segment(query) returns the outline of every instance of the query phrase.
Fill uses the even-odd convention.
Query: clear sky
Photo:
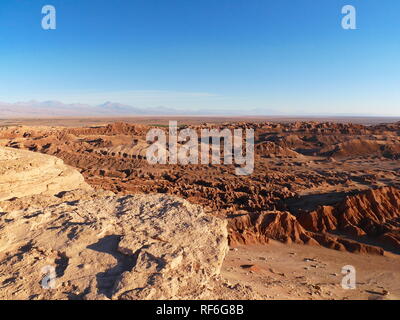
[[[400,0],[157,0],[0,0],[0,101],[13,102],[34,99],[99,104],[109,100],[144,108],[162,106],[185,110],[218,109],[243,111],[257,109],[267,113],[271,111],[294,114],[361,114],[400,115]],[[57,11],[57,30],[45,31],[41,28],[42,5],[53,4]],[[347,3],[357,8],[357,30],[343,30],[341,26],[342,8]]]

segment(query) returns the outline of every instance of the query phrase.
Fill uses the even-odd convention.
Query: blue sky
[[[400,115],[400,0],[390,0],[156,0],[0,0],[0,101],[11,102],[30,100],[58,100],[68,103],[76,102],[94,104],[110,101],[146,108],[162,106],[185,110],[237,110],[243,112],[256,109],[267,114],[272,111],[290,114],[361,114]],[[41,8],[48,3],[57,8],[57,30],[45,31],[41,28]],[[357,30],[342,30],[341,25],[341,9],[347,3],[357,8]]]

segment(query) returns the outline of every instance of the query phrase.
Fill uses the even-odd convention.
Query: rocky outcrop
[[[69,201],[42,209],[33,208],[3,213],[0,222],[0,281],[3,285],[1,292],[2,297],[61,299],[75,298],[92,299],[108,298],[119,299],[173,299],[203,297],[210,297],[213,280],[219,273],[223,260],[228,249],[226,223],[218,218],[207,216],[199,206],[192,205],[183,200],[162,195],[144,196],[137,195],[125,197],[103,196],[91,200]],[[56,271],[55,288],[47,290],[42,287],[43,268]]]
[[[82,176],[76,169],[65,165],[63,161],[54,157],[21,150],[17,150],[9,148],[0,148],[0,201],[12,198],[40,194],[55,194],[62,191],[69,191],[75,189],[89,189]]]
[[[400,159],[400,146],[398,142],[394,143],[390,141],[385,141],[361,139],[354,139],[339,143],[329,149],[323,151],[327,155],[329,155],[338,158],[360,156],[370,156],[372,155],[381,157],[385,157],[391,159]]]
[[[298,158],[302,159],[304,156],[294,151],[287,147],[283,147],[270,141],[267,141],[256,145],[256,152],[261,155],[266,157],[273,158],[277,157]]]
[[[228,248],[226,221],[206,214],[201,207],[175,197],[164,195],[138,195],[118,196],[109,191],[96,191],[78,188],[85,186],[82,176],[76,171],[64,176],[60,173],[69,170],[62,162],[53,157],[17,150],[1,149],[2,163],[0,181],[9,188],[2,188],[2,199],[9,199],[0,203],[0,298],[5,299],[176,299],[255,298],[250,289],[239,285],[233,287],[219,279],[219,273]],[[12,177],[18,177],[16,185],[11,183]],[[63,186],[75,190],[66,192]],[[24,172],[26,178],[22,180]]]
[[[247,244],[266,244],[271,239],[290,244],[293,243],[311,245],[319,245],[336,250],[379,255],[384,255],[384,250],[379,247],[359,242],[355,240],[343,238],[333,234],[326,233],[326,229],[313,228],[306,224],[302,225],[297,218],[288,212],[272,211],[274,212],[265,212],[261,214],[254,213],[241,215],[230,219],[228,223],[229,237],[229,241],[230,245]],[[388,237],[385,241],[390,242],[394,241],[392,237]],[[330,217],[325,217],[328,222]]]
[[[353,196],[346,197],[342,202],[335,206],[322,206],[314,211],[301,214],[298,218],[299,221],[304,228],[313,232],[325,232],[338,231],[351,237],[356,238],[370,238],[374,239],[378,242],[400,251],[400,190],[392,187],[385,187],[374,190],[369,190],[363,193]]]
[[[234,245],[239,244],[268,243],[269,239],[272,239],[287,243],[312,244],[319,244],[311,238],[308,233],[300,224],[294,216],[287,212],[273,211],[275,212],[265,212],[261,214],[246,214],[229,220],[228,228],[230,232],[229,235],[230,244]]]

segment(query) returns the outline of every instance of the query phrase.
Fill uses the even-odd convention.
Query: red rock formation
[[[259,214],[248,214],[231,219],[228,224],[229,238],[231,244],[241,244],[264,243],[268,243],[269,239],[272,239],[287,243],[317,244],[308,234],[308,233],[299,223],[296,218],[288,212],[272,211],[274,212],[266,212]]]
[[[283,147],[278,145],[273,142],[268,141],[258,144],[256,147],[256,151],[259,155],[269,157],[278,157],[299,158],[303,158],[303,155],[300,154],[294,151],[287,147]]]
[[[383,247],[397,245],[399,238],[399,218],[393,213],[398,212],[398,196],[394,191],[378,194],[374,191],[369,195],[345,199],[340,206],[335,205],[344,199],[344,195],[362,189],[375,188],[389,183],[400,188],[400,169],[394,160],[400,149],[400,123],[371,126],[338,123],[298,122],[290,123],[258,123],[242,122],[222,124],[187,125],[198,130],[202,128],[251,128],[255,130],[255,170],[251,176],[235,176],[233,165],[149,165],[143,156],[146,146],[145,135],[152,126],[117,123],[102,126],[82,128],[42,127],[0,127],[0,145],[31,150],[55,156],[64,160],[66,164],[78,168],[90,185],[118,193],[166,193],[180,196],[194,203],[201,204],[208,211],[223,217],[242,211],[247,215],[230,220],[232,243],[265,243],[272,239],[286,242],[317,243],[334,249],[363,252],[373,252],[377,250],[349,239],[365,240],[367,236],[379,240]],[[335,235],[339,232],[346,235],[348,239]],[[323,206],[315,210],[319,204]]]
[[[371,237],[386,245],[400,249],[400,190],[393,187],[385,187],[374,190],[369,190],[363,193],[353,196],[348,196],[339,204],[335,206],[324,206],[320,207],[315,211],[301,214],[298,218],[299,222],[304,228],[313,232],[317,232],[338,231],[352,237]]]
[[[242,215],[228,220],[229,241],[230,245],[247,244],[267,244],[271,239],[283,242],[288,244],[293,243],[311,245],[319,245],[336,250],[370,254],[383,255],[385,251],[381,248],[361,243],[329,234],[321,233],[316,230],[314,232],[306,230],[293,215],[288,212],[272,211],[274,212],[264,212],[260,214],[255,213]]]

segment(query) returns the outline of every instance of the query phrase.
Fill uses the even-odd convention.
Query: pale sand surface
[[[348,299],[352,300],[383,299],[398,300],[400,296],[400,256],[387,253],[386,256],[364,255],[338,251],[321,247],[290,244],[284,244],[272,240],[268,245],[255,245],[239,246],[230,250],[223,264],[222,276],[229,281],[236,282],[252,287],[254,291],[265,299],[279,300],[284,299]],[[356,267],[356,290],[346,290],[342,288],[341,283],[343,276],[340,269],[348,264]],[[389,292],[384,296],[384,290]],[[245,268],[253,264],[253,267]]]

